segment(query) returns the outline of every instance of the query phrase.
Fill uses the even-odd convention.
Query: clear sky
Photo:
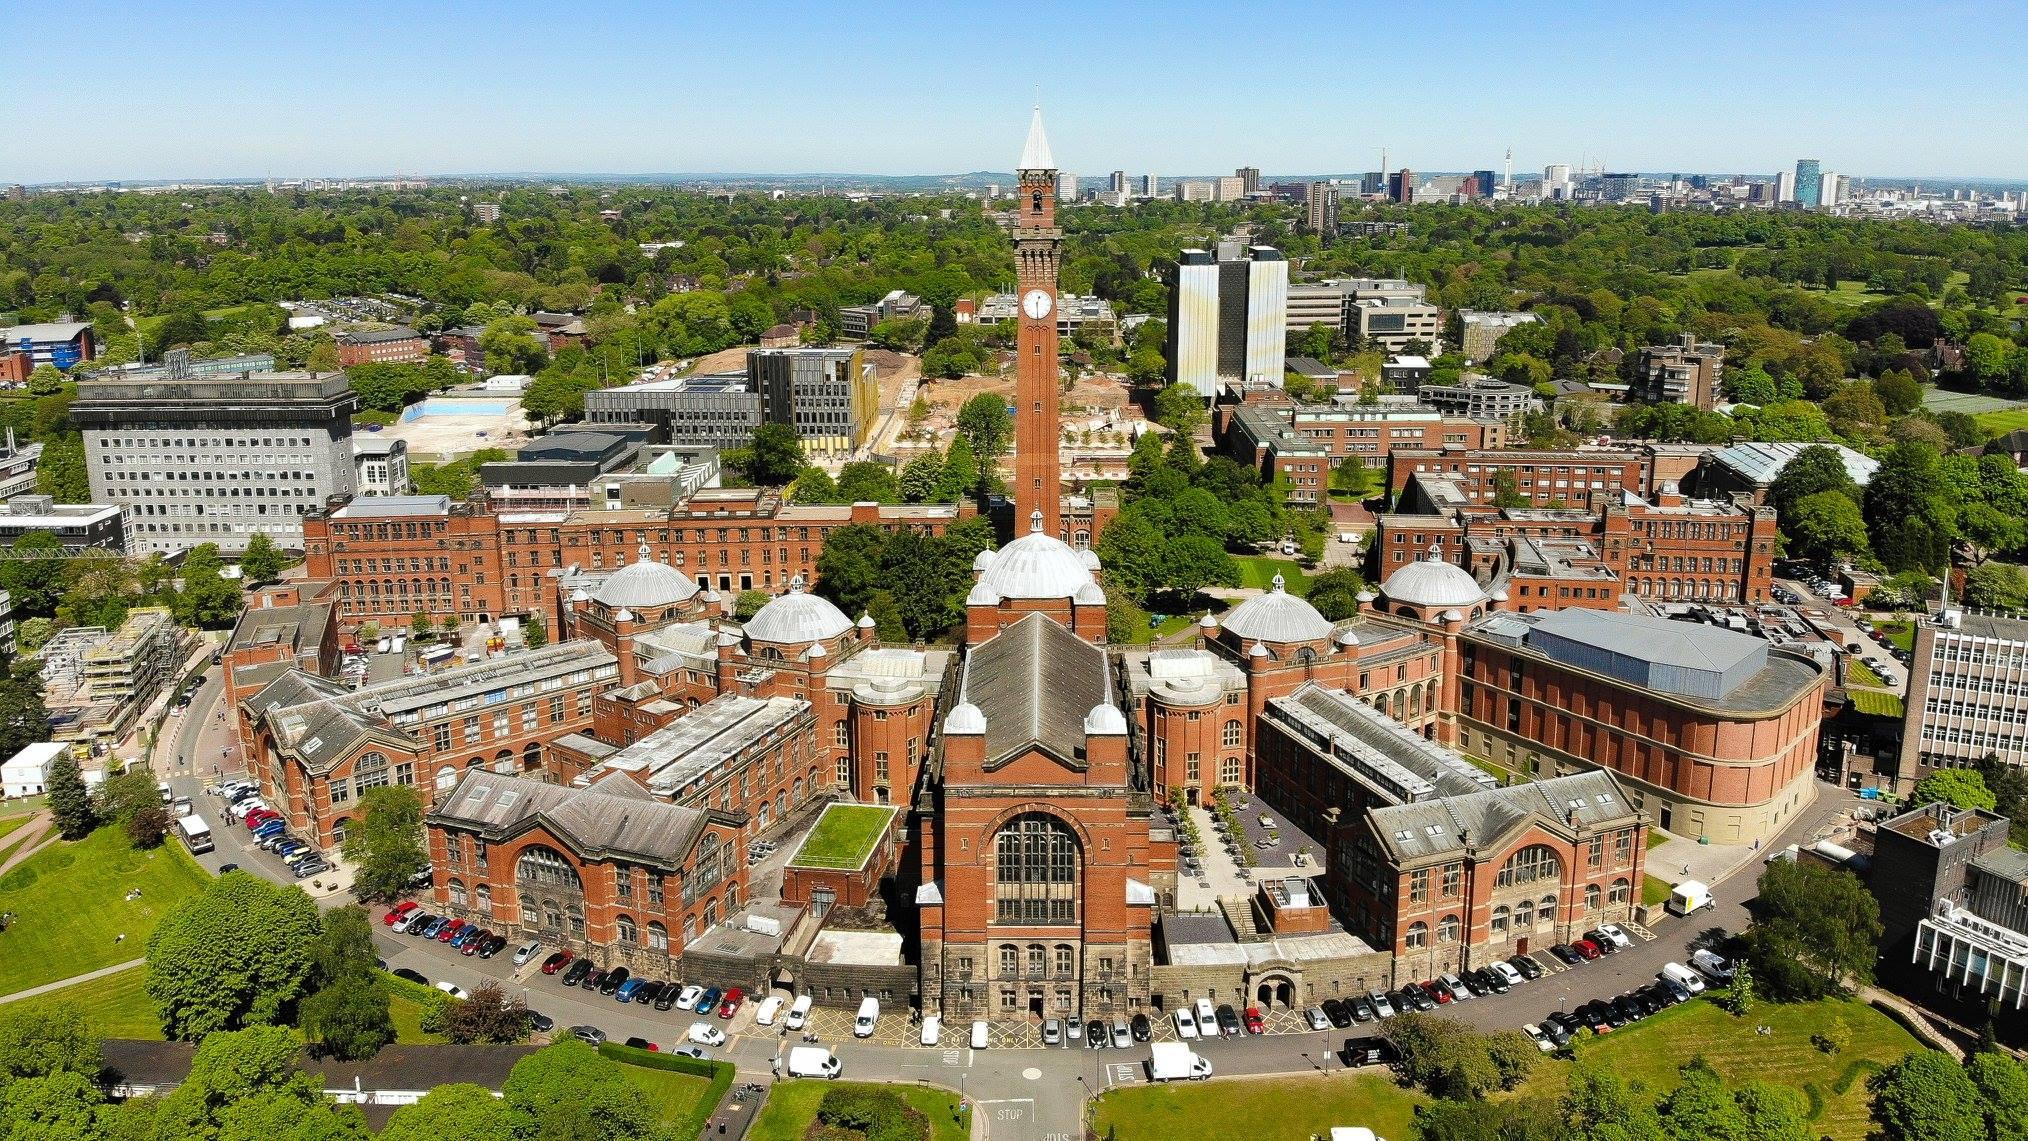
[[[1218,173],[1253,164],[1270,174],[1373,170],[1385,145],[1391,166],[1433,170],[1496,168],[1511,143],[1517,173],[1557,161],[1639,171],[1771,172],[1805,156],[1846,174],[2028,178],[2028,122],[2022,117],[2028,2],[1803,2],[1390,0],[1384,3],[1158,2],[757,2],[753,0],[467,0],[7,0],[0,4],[0,104],[16,148],[0,152],[0,181],[516,172],[933,174],[1011,168],[1038,84],[1058,163],[1072,172]]]

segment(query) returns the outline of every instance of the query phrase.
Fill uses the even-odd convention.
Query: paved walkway
[[[95,980],[136,967],[144,965],[145,959],[137,958],[129,961],[109,966],[83,974],[59,980],[0,996],[0,1005],[44,994],[79,984]]]
[[[0,844],[19,844],[17,848],[4,862],[0,862],[0,876],[12,870],[57,837],[52,815],[46,810],[41,810],[30,821],[0,840]]]

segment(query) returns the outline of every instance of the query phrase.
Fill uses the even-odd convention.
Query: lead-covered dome
[[[1391,574],[1382,585],[1382,593],[1389,602],[1398,605],[1404,604],[1427,609],[1467,609],[1484,603],[1487,597],[1479,583],[1464,569],[1443,559],[1439,549],[1433,549],[1428,557],[1410,563]]]
[[[647,558],[644,547],[641,559],[608,575],[591,596],[597,603],[612,609],[655,609],[687,601],[699,593],[700,587],[682,572],[667,564]]]
[[[853,622],[828,599],[806,592],[800,575],[791,580],[788,593],[778,596],[762,606],[744,625],[744,631],[753,642],[792,644],[828,641],[853,628]]]
[[[1286,591],[1284,578],[1277,573],[1269,591],[1244,601],[1227,614],[1220,625],[1227,631],[1244,640],[1278,643],[1295,643],[1330,638],[1333,625],[1305,600]]]
[[[999,599],[1049,599],[1074,597],[1081,589],[1095,582],[1091,571],[1097,567],[1097,558],[1088,551],[1082,552],[1040,530],[1040,512],[1031,515],[1031,532],[1007,544],[989,558],[975,561],[975,569],[983,565],[983,574],[973,591],[982,599],[989,593]]]

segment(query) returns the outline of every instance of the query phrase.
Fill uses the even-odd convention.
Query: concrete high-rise
[[[1338,188],[1330,182],[1315,181],[1307,184],[1305,191],[1305,229],[1329,238],[1337,232]]]
[[[1246,167],[1236,168],[1235,175],[1242,180],[1244,193],[1251,195],[1258,192],[1261,187],[1261,172],[1258,167]]]
[[[1014,233],[1020,313],[1017,324],[1017,352],[1014,483],[1016,534],[1037,530],[1052,537],[1058,534],[1060,513],[1059,340],[1056,312],[1062,233],[1055,220],[1057,170],[1037,106],[1017,169],[1020,180],[1019,212]]]
[[[1799,159],[1795,167],[1795,200],[1806,208],[1821,205],[1820,162],[1816,159]]]
[[[1793,171],[1780,171],[1775,177],[1775,186],[1774,201],[1778,203],[1789,203],[1797,201],[1796,190],[1796,178]]]
[[[1140,197],[1152,199],[1157,196],[1159,181],[1158,176],[1152,172],[1142,176]]]
[[[1542,197],[1546,199],[1562,200],[1569,198],[1570,192],[1572,167],[1568,164],[1550,164],[1544,167],[1543,178]]]
[[[1128,174],[1123,170],[1116,170],[1111,173],[1109,181],[1109,189],[1115,193],[1125,193],[1128,189]]]
[[[1252,246],[1240,257],[1223,260],[1202,248],[1185,250],[1179,258],[1172,284],[1168,349],[1171,382],[1188,384],[1209,401],[1223,384],[1241,384],[1254,387],[1280,387],[1285,363],[1288,265],[1280,252],[1272,247]]]
[[[1057,176],[1057,198],[1059,202],[1073,202],[1077,200],[1078,194],[1078,177],[1075,173],[1063,172]]]

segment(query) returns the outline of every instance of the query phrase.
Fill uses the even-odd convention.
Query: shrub
[[[817,1122],[831,1130],[845,1130],[862,1136],[868,1141],[926,1141],[930,1136],[930,1124],[926,1116],[909,1105],[898,1095],[888,1090],[833,1088],[825,1092],[817,1113]]]

